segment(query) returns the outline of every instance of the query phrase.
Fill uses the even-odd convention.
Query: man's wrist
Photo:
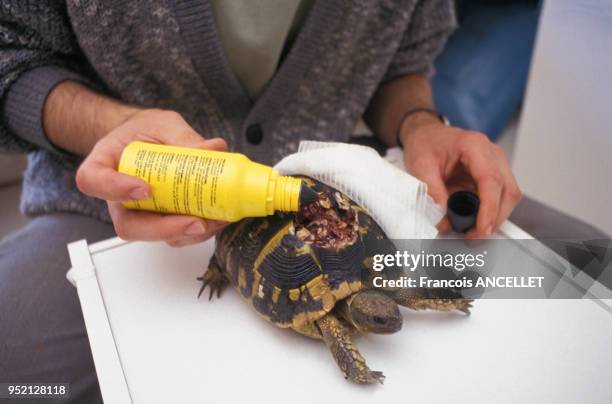
[[[402,148],[404,146],[411,135],[417,132],[423,127],[440,126],[450,126],[447,118],[432,109],[423,108],[421,109],[417,109],[407,112],[403,117],[399,124],[396,137],[397,145]]]
[[[87,155],[98,140],[136,114],[140,109],[109,98],[95,92],[84,85],[73,81],[64,81],[56,86],[48,95],[44,105],[43,114],[43,124],[46,136],[54,145],[77,155]]]

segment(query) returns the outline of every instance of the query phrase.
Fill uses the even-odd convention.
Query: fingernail
[[[486,229],[485,230],[485,236],[489,237],[490,236],[492,235],[493,230],[492,225],[488,225]]]
[[[149,190],[145,188],[139,187],[134,189],[130,192],[130,198],[134,200],[139,200],[148,199],[149,197]]]
[[[184,232],[185,235],[190,236],[203,235],[206,231],[206,226],[200,221],[196,221],[189,225]]]

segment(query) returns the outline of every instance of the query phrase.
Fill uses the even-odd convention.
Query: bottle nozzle
[[[316,201],[318,199],[318,195],[316,191],[315,191],[309,187],[302,181],[300,192],[299,201],[299,205],[300,207]]]
[[[318,198],[318,194],[304,183],[301,179],[289,176],[277,176],[275,180],[274,197],[270,199],[274,203],[270,207],[271,209],[269,213],[270,215],[274,211],[293,212],[297,212],[300,207],[317,200]]]
[[[300,179],[288,176],[279,176],[276,174],[273,202],[272,208],[269,212],[271,215],[274,211],[289,212],[297,212],[299,207],[299,198],[301,186],[301,181]]]

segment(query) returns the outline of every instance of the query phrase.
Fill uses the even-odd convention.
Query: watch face
[[[439,116],[445,126],[451,126],[450,120],[445,115],[439,114]]]

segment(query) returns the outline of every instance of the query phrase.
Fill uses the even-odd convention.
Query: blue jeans
[[[538,1],[497,1],[471,0],[458,2],[459,29],[450,37],[444,50],[435,63],[436,73],[432,85],[437,109],[449,118],[452,124],[456,126],[485,133],[493,140],[499,136],[519,107],[524,95],[539,14]]]

